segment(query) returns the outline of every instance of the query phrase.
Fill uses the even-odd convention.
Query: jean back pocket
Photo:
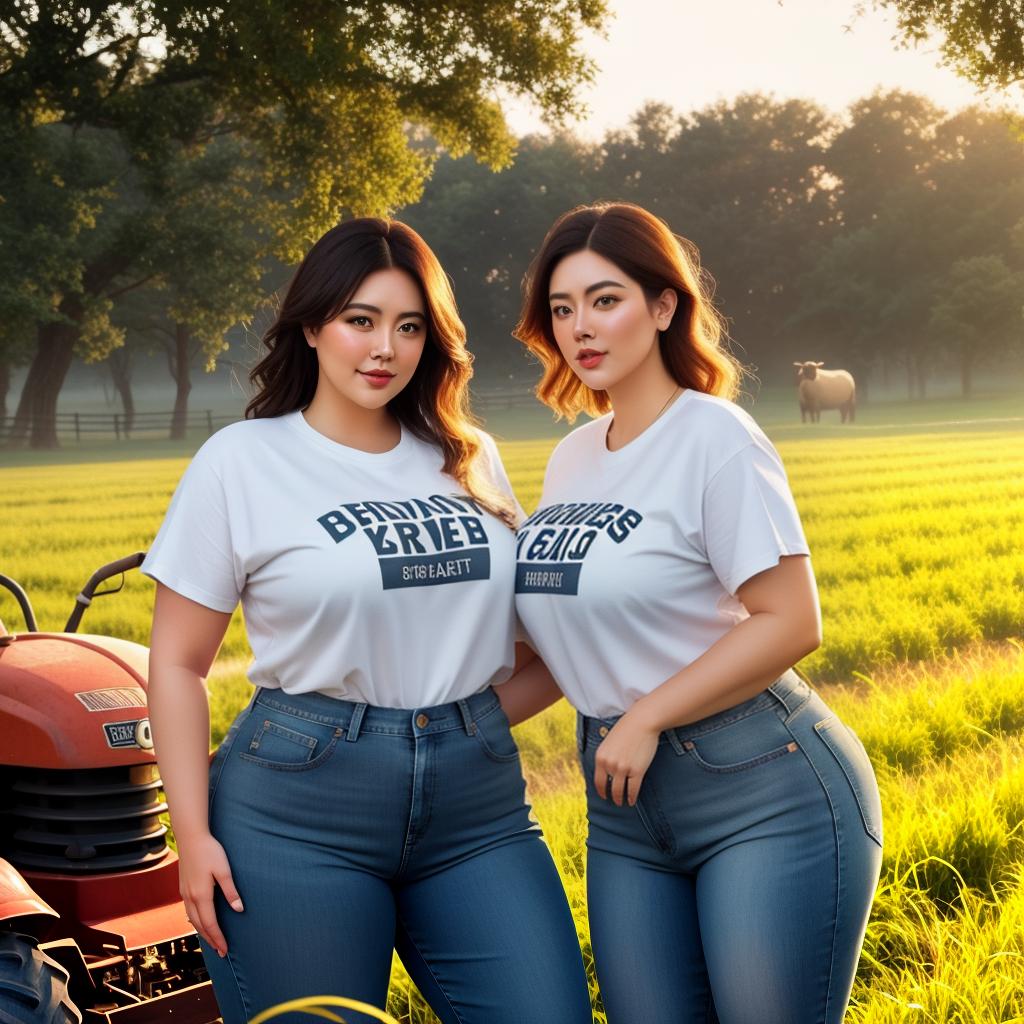
[[[882,816],[881,802],[871,762],[861,742],[855,732],[836,717],[832,716],[816,723],[814,728],[841,768],[852,790],[867,834],[881,846],[883,841]]]

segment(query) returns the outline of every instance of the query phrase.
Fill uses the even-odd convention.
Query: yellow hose
[[[263,1011],[252,1019],[248,1024],[260,1024],[282,1014],[294,1011],[304,1012],[313,1015],[322,1017],[340,1024],[345,1024],[345,1019],[323,1008],[327,1006],[333,1006],[356,1010],[368,1015],[386,1024],[399,1024],[396,1020],[382,1010],[368,1004],[347,998],[334,996],[315,996],[302,998],[281,1003]]]

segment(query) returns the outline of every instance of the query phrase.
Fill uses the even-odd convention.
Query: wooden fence
[[[174,411],[163,412],[136,412],[130,421],[124,412],[61,412],[56,414],[56,429],[59,439],[77,441],[150,439],[169,436]],[[531,406],[535,400],[528,385],[501,387],[475,391],[472,400],[478,410]],[[208,436],[224,425],[242,418],[241,414],[216,414],[211,410],[190,410],[186,417],[186,434],[204,433]],[[10,438],[14,424],[14,416],[0,416],[0,445]]]
[[[170,412],[136,412],[130,421],[124,412],[100,413],[65,412],[56,414],[56,428],[58,437],[64,440],[84,441],[101,440],[129,440],[133,438],[169,437],[174,414]],[[208,436],[224,425],[242,417],[235,415],[214,414],[212,410],[190,410],[185,419],[186,433],[205,432]],[[0,417],[0,443],[6,442],[11,436],[15,420],[13,416]]]

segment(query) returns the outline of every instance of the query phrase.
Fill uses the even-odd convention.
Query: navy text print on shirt
[[[378,558],[384,589],[435,585],[490,578],[490,555],[487,535],[481,517],[483,509],[469,497],[432,495],[426,499],[414,498],[397,501],[367,501],[343,504],[316,519],[337,544],[361,530],[371,543]]]
[[[595,539],[603,532],[616,544],[621,544],[643,520],[643,514],[618,503],[590,502],[555,504],[539,509],[523,523],[517,532],[517,558],[516,593],[553,593],[577,595],[582,565]]]

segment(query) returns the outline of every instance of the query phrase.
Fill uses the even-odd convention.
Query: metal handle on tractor
[[[28,632],[37,632],[38,628],[32,607],[27,595],[21,586],[14,580],[0,573],[0,584],[12,593],[20,606]]]
[[[96,588],[107,579],[140,566],[145,557],[146,552],[137,552],[103,566],[94,572],[75,599],[76,604],[64,628],[64,632],[72,633],[76,631],[85,611],[90,605],[94,597],[117,592],[124,584],[115,589],[96,593]]]

